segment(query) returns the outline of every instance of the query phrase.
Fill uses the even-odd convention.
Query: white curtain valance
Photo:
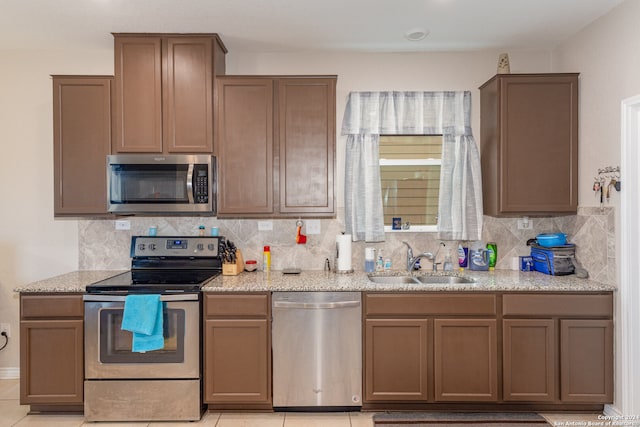
[[[433,135],[446,134],[455,136],[472,134],[470,120],[471,92],[465,91],[414,92],[350,92],[343,118],[342,129],[342,135],[369,134],[385,135],[402,134],[412,134]]]

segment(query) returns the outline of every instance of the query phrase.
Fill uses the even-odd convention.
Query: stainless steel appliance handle
[[[303,309],[337,309],[355,307],[359,307],[361,303],[358,301],[348,301],[336,302],[316,303],[292,302],[280,301],[273,301],[273,307],[276,308]]]
[[[190,204],[194,204],[193,185],[193,178],[194,164],[190,163],[188,167],[187,176],[187,192],[189,203]]]
[[[124,302],[126,298],[126,295],[116,295],[94,294],[84,294],[83,297],[83,301],[90,302]],[[160,301],[170,302],[171,301],[198,301],[199,295],[197,294],[172,294],[168,295],[160,295]]]

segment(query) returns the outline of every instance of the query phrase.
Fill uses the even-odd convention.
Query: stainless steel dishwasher
[[[361,294],[357,292],[274,292],[272,297],[273,311],[272,337],[273,359],[273,404],[275,408],[289,408],[301,410],[307,408],[317,410],[319,406],[327,410],[356,410],[361,406],[362,380]]]

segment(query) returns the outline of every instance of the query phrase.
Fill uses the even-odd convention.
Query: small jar
[[[245,261],[245,267],[244,265],[245,271],[250,272],[256,271],[258,267],[257,262],[256,260],[249,260]]]
[[[205,236],[205,227],[204,225],[200,225],[199,228],[199,236]]]

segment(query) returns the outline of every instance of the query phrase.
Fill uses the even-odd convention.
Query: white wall
[[[12,335],[10,343],[6,349],[0,352],[0,368],[17,368],[19,364],[19,312],[18,295],[12,292],[13,287],[77,269],[78,261],[77,222],[72,220],[53,220],[53,164],[52,83],[49,74],[113,74],[113,52],[109,50],[89,52],[67,50],[63,51],[0,51],[0,142],[1,146],[0,169],[0,323],[10,323]]]
[[[609,13],[593,23],[558,47],[553,56],[553,71],[577,71],[581,72],[580,87],[579,205],[584,206],[598,206],[599,202],[592,191],[593,179],[599,169],[608,166],[619,166],[621,151],[621,100],[640,94],[640,57],[637,52],[640,35],[640,0],[627,0]],[[615,368],[614,408],[619,411],[629,411],[621,406],[621,394],[627,392],[623,387],[623,382],[628,380],[627,373],[621,371],[621,329],[620,304],[632,304],[628,309],[632,311],[640,310],[638,302],[621,301],[620,291],[615,296]],[[616,208],[615,230],[620,230],[619,195],[614,192],[610,204]],[[623,236],[617,231],[616,239],[615,258],[620,261],[620,251]],[[622,186],[625,181],[624,169],[622,172]],[[640,346],[640,341],[628,345]],[[635,329],[639,325],[628,325]],[[634,333],[637,340],[640,334]]]

